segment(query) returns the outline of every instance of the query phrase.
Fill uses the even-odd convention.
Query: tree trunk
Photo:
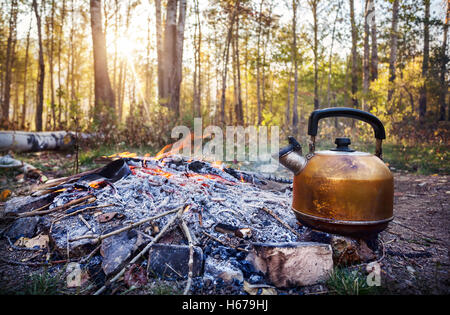
[[[97,123],[104,125],[108,123],[110,124],[114,123],[113,112],[115,107],[114,100],[114,94],[112,90],[108,74],[107,65],[106,42],[102,27],[102,9],[101,0],[91,0],[90,3],[91,23],[93,46],[94,64],[95,96],[95,111],[94,118]]]
[[[225,125],[226,123],[225,103],[226,99],[226,91],[228,66],[229,54],[229,50],[232,38],[234,24],[236,15],[238,11],[239,0],[237,0],[233,9],[231,13],[226,42],[225,44],[222,62],[223,66],[222,71],[222,80],[221,103],[221,124]]]
[[[0,131],[0,152],[3,152],[11,150],[15,152],[33,152],[45,150],[55,150],[70,149],[74,144],[75,137],[74,133],[65,131],[49,132],[33,132],[11,131]],[[81,137],[88,137],[88,135],[81,135]]]
[[[420,89],[419,104],[419,118],[422,119],[425,117],[427,109],[427,80],[429,64],[429,30],[430,8],[430,0],[424,0],[423,2],[425,11],[424,28],[424,39],[423,54],[422,73],[422,77],[424,81]]]
[[[313,16],[313,28],[314,38],[313,45],[314,67],[314,108],[315,110],[319,108],[318,82],[318,15],[317,17],[318,11],[318,4],[320,0],[310,0],[308,2],[311,8]]]
[[[23,98],[21,120],[21,129],[25,130],[26,119],[27,105],[27,74],[29,57],[30,37],[31,28],[32,24],[31,23],[32,19],[30,19],[29,29],[28,29],[26,41],[25,61],[24,63],[23,94]]]
[[[258,124],[259,126],[262,122],[262,116],[261,95],[261,87],[260,80],[261,82],[260,76],[261,78],[260,71],[261,66],[260,57],[261,36],[262,28],[262,24],[261,20],[262,16],[262,8],[264,1],[265,0],[261,0],[260,3],[259,13],[258,24],[257,50],[257,57],[256,68],[257,74],[256,78],[257,88],[257,106]]]
[[[448,28],[449,19],[450,11],[450,3],[447,1],[446,15],[443,27],[443,41],[441,51],[441,66],[440,81],[441,85],[440,89],[439,98],[440,114],[438,119],[442,121],[445,120],[446,102],[446,98],[448,87],[446,83],[446,79],[445,77],[447,72],[447,68],[446,66],[448,61],[446,52],[447,52]],[[448,114],[448,120],[450,120],[450,108]]]
[[[194,57],[195,61],[194,70],[194,76],[193,80],[194,84],[194,117],[201,117],[201,46],[202,40],[201,25],[199,9],[199,0],[194,0],[195,19],[196,19],[194,32]]]
[[[291,91],[292,71],[293,66],[291,64],[291,68],[289,72],[288,78],[287,95],[285,113],[285,125],[288,130],[290,129],[290,107]],[[291,56],[291,60],[292,62],[292,58]]]
[[[377,80],[378,78],[378,56],[377,35],[376,17],[375,4],[375,0],[371,0],[372,5],[372,9],[370,13],[371,19],[371,41],[372,39],[371,46],[371,81]]]
[[[12,75],[13,61],[15,57],[15,45],[17,38],[17,15],[18,11],[17,0],[11,1],[11,5],[9,21],[9,32],[7,42],[6,54],[5,61],[5,70],[4,88],[2,110],[2,119],[6,126],[9,121],[10,102],[11,92],[11,87]]]
[[[61,15],[61,22],[58,37],[58,95],[58,122],[59,128],[62,128],[62,123],[61,119],[62,113],[62,99],[63,93],[62,94],[61,70],[61,59],[62,49],[61,45],[63,40],[64,20],[65,20],[66,8],[66,0],[63,0],[62,4]]]
[[[368,22],[370,10],[373,4],[372,4],[371,0],[365,0],[364,23],[364,37],[363,60],[363,98],[362,109],[366,111],[368,110],[367,99],[369,90],[370,80],[369,75],[370,71],[369,58],[370,53],[369,50],[369,38],[370,34],[369,21]]]
[[[338,7],[336,11],[336,15],[333,24],[332,35],[330,49],[329,59],[328,68],[329,66],[328,72],[327,93],[327,106],[331,108],[331,99],[330,95],[331,91],[331,83],[332,63],[333,49],[334,45],[335,37],[336,26],[340,10],[342,4],[341,0],[339,0],[338,5]]]
[[[162,99],[164,94],[163,84],[164,80],[163,61],[162,35],[162,29],[161,6],[161,0],[155,0],[155,14],[156,34],[157,52],[158,86],[158,94],[159,102],[162,103]]]
[[[293,35],[292,46],[292,50],[294,65],[294,88],[293,107],[292,128],[294,136],[298,136],[298,127],[299,121],[298,110],[297,105],[298,107],[298,79],[297,56],[297,44],[296,40],[297,34],[296,30],[297,28],[297,10],[298,0],[292,0],[293,11],[292,28]]]
[[[166,8],[166,18],[163,42],[161,43],[160,38],[162,33],[161,18],[161,4],[159,0],[155,0],[156,14],[157,47],[158,63],[158,96],[160,104],[167,106],[173,114],[177,117],[179,116],[180,98],[180,89],[182,78],[182,63],[184,35],[186,12],[187,5],[186,0],[168,0]],[[178,12],[178,23],[177,20],[177,10]]]
[[[358,42],[357,34],[357,30],[355,20],[354,4],[354,0],[350,0],[350,14],[351,26],[352,46],[351,53],[352,57],[351,78],[351,84],[352,102],[354,108],[358,108],[358,100],[356,95],[357,91],[357,82],[358,84],[357,75],[357,71],[358,67],[357,62],[358,58],[357,53],[357,40]]]
[[[56,113],[55,102],[54,79],[54,69],[53,65],[54,49],[54,27],[55,5],[55,0],[52,0],[51,5],[50,30],[49,28],[50,36],[48,39],[49,43],[48,57],[50,81],[50,104],[52,113],[53,125],[53,130],[57,129],[56,128]]]
[[[35,14],[37,23],[38,40],[39,50],[39,65],[38,76],[37,95],[36,114],[35,123],[37,131],[42,131],[42,123],[43,107],[44,87],[45,71],[45,67],[43,53],[42,35],[41,26],[41,18],[38,9],[37,0],[33,0],[32,4],[34,9]]]
[[[236,71],[237,80],[236,89],[235,112],[236,120],[237,124],[242,126],[244,122],[243,111],[242,99],[241,94],[241,77],[240,68],[239,45],[239,14],[236,17],[236,27],[234,39],[234,51]]]
[[[398,18],[399,4],[399,0],[394,0],[393,5],[392,15],[391,38],[390,46],[391,52],[390,50],[389,67],[389,83],[388,96],[387,100],[389,104],[392,100],[392,96],[394,92],[394,85],[396,74],[395,68],[396,64],[397,54],[398,36],[397,32]]]
[[[170,81],[170,102],[169,106],[174,114],[179,118],[180,110],[180,96],[182,77],[182,67],[183,53],[184,35],[186,14],[187,2],[186,0],[179,0],[178,17],[178,21],[176,31],[176,35],[174,59],[173,63],[175,70],[173,80]]]

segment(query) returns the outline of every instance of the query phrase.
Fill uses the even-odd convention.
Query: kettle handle
[[[374,130],[375,137],[377,140],[376,151],[376,155],[381,158],[382,153],[381,146],[382,140],[386,138],[384,125],[382,123],[377,117],[370,113],[358,109],[342,107],[337,107],[333,108],[328,108],[316,110],[312,112],[309,118],[308,125],[308,135],[310,135],[312,139],[312,143],[310,146],[310,153],[314,153],[315,145],[315,137],[318,131],[318,124],[321,119],[331,117],[346,117],[355,119],[360,120],[366,122],[370,124]]]

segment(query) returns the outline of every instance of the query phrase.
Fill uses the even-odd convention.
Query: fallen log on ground
[[[25,152],[31,152],[47,150],[58,150],[69,149],[73,147],[75,143],[75,133],[73,132],[60,131],[46,132],[35,132],[13,131],[0,131],[0,152],[4,151]],[[78,134],[79,138],[86,138],[87,134]]]

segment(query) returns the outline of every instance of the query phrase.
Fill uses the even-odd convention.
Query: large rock
[[[27,217],[23,218],[20,218],[16,220],[6,232],[5,235],[6,236],[13,240],[15,240],[21,237],[31,238],[35,235],[36,229],[39,222],[40,217]]]
[[[236,267],[232,265],[229,261],[217,259],[213,257],[208,257],[205,262],[204,278],[214,281],[220,278],[225,282],[233,282],[234,280],[243,281],[244,279],[242,271]]]
[[[174,278],[187,277],[189,272],[189,246],[183,245],[161,244],[154,244],[149,252],[148,269],[150,273],[155,273],[163,277]],[[203,252],[201,248],[194,246],[193,261],[193,277],[201,276],[203,261]]]
[[[333,269],[332,249],[330,245],[326,244],[307,242],[290,242],[288,243],[253,243],[253,251],[249,254],[247,258],[254,266],[258,270],[264,273],[269,281],[273,283],[276,287],[283,288],[303,286],[316,284],[325,281],[329,276]]]
[[[124,267],[126,262],[131,258],[133,253],[135,253],[144,242],[142,235],[133,230],[129,230],[121,233],[110,237],[103,240],[101,245],[100,252],[103,257],[102,266],[103,271],[107,276],[113,274],[117,272]]]

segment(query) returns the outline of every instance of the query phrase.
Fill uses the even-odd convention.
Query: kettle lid
[[[350,155],[363,156],[367,156],[371,155],[370,153],[357,151],[353,149],[349,148],[349,146],[351,142],[349,138],[336,138],[335,140],[336,148],[330,149],[331,150],[319,151],[315,152],[315,154],[322,155]]]

